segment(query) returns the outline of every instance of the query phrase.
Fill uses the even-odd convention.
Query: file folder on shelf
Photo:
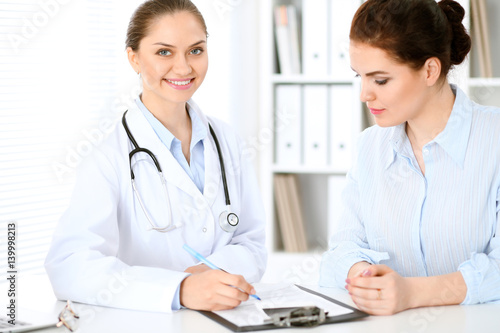
[[[353,89],[351,85],[331,85],[329,97],[330,99],[330,154],[331,159],[330,163],[331,167],[334,172],[347,172],[352,164],[352,154],[354,147],[353,133],[359,133],[360,129],[355,128],[353,119],[355,111],[353,107],[355,102],[353,93]]]
[[[328,30],[330,37],[329,45],[330,47],[328,58],[330,62],[330,73],[332,77],[338,80],[347,80],[352,79],[355,75],[350,66],[349,49],[349,34],[352,20],[356,11],[361,3],[357,0],[329,0],[330,21],[330,26]]]
[[[275,26],[276,48],[278,59],[280,71],[283,74],[292,74],[292,70],[291,49],[289,35],[288,19],[288,15],[286,6],[282,5],[282,6],[275,7]]]
[[[324,76],[327,74],[328,60],[328,14],[327,5],[329,0],[302,0],[302,34],[303,74],[308,75],[320,75]]]
[[[302,138],[301,131],[301,105],[302,100],[301,96],[302,92],[300,85],[277,85],[275,94],[276,98],[275,113],[276,160],[276,164],[287,166],[298,166],[301,162],[301,142]]]
[[[292,68],[292,74],[300,74],[301,72],[300,52],[299,37],[299,28],[297,11],[294,5],[287,6],[288,20],[289,33],[290,47],[290,52]]]
[[[303,88],[304,105],[303,103],[304,133],[304,165],[318,167],[326,167],[328,163],[328,151],[327,147],[328,125],[328,86],[324,85],[308,85]]]
[[[292,215],[289,201],[287,198],[287,191],[285,181],[285,175],[280,174],[276,174],[274,177],[274,192],[275,204],[281,237],[285,252],[297,252],[296,239],[293,228],[292,221]]]
[[[493,76],[492,69],[490,39],[488,23],[488,18],[486,4],[485,0],[471,0],[472,28],[474,46],[477,48],[480,72],[480,76],[489,78]]]
[[[307,251],[307,241],[305,231],[300,194],[298,187],[298,181],[295,174],[276,174],[274,177],[274,187],[275,203],[279,225],[283,242],[285,252],[303,252]]]
[[[292,5],[281,5],[274,8],[275,22],[275,31],[278,60],[279,62],[280,73],[285,75],[294,74],[300,74],[301,70],[299,45],[298,36],[298,21],[296,8]]]

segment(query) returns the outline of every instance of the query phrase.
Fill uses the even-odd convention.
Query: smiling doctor
[[[205,115],[191,99],[204,80],[208,68],[207,29],[202,15],[190,0],[153,0],[144,2],[136,11],[129,24],[126,43],[129,62],[142,79],[143,89],[134,106],[124,113],[122,120],[108,138],[81,166],[71,203],[58,224],[45,265],[57,298],[98,305],[138,310],[168,312],[178,310],[183,306],[194,309],[217,310],[235,307],[256,292],[250,283],[260,280],[266,265],[264,212],[251,162],[245,160],[241,152],[241,141],[233,129],[223,122]],[[210,269],[181,248],[188,244],[224,271]]]

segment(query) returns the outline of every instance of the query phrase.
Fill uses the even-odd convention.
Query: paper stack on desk
[[[232,310],[214,311],[215,314],[238,326],[254,326],[263,325],[265,320],[270,318],[262,309],[290,308],[308,306],[316,306],[323,309],[327,312],[329,317],[337,316],[352,313],[351,309],[331,302],[324,298],[305,291],[294,285],[284,284],[272,285],[255,286],[257,293],[262,300],[260,301],[254,299],[250,299]]]

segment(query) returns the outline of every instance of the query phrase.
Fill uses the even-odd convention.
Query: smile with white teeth
[[[191,81],[191,79],[184,81],[174,81],[167,79],[165,80],[175,85],[182,86],[188,85]]]

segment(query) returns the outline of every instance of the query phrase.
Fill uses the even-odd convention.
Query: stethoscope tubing
[[[122,116],[122,124],[128,137],[134,148],[129,154],[129,164],[131,173],[131,177],[133,189],[137,196],[140,205],[153,229],[162,232],[166,232],[176,228],[169,223],[166,227],[158,227],[154,225],[137,190],[135,183],[135,176],[132,167],[132,158],[136,153],[143,152],[150,156],[156,167],[164,188],[165,194],[167,197],[167,202],[169,199],[163,174],[160,164],[156,157],[149,149],[140,147],[129,129],[126,119],[127,109]],[[223,230],[229,232],[232,227],[236,227],[239,221],[238,215],[230,212],[230,198],[227,183],[225,167],[223,156],[218,139],[210,123],[209,124],[209,130],[216,146],[220,165],[224,191],[226,206],[228,209],[227,214],[222,213],[219,222]],[[234,216],[236,222],[232,223],[232,219],[227,218],[233,216]],[[170,202],[168,202],[169,207],[170,209]],[[224,214],[225,218],[221,218]]]

